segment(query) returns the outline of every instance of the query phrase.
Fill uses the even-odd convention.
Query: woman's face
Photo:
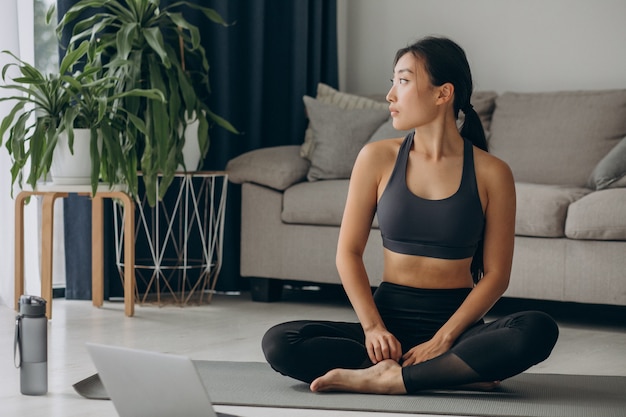
[[[437,107],[435,103],[437,99],[438,91],[431,83],[422,60],[416,57],[411,53],[405,53],[398,61],[395,67],[392,82],[392,86],[387,95],[394,128],[398,130],[410,130],[428,124],[437,116]]]

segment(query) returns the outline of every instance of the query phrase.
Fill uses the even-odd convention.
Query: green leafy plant
[[[127,184],[131,193],[137,194],[136,162],[129,151],[128,139],[122,133],[129,125],[140,131],[146,131],[143,121],[125,110],[120,104],[121,100],[130,97],[141,97],[157,101],[166,102],[163,94],[157,90],[134,89],[115,93],[117,79],[112,75],[103,75],[104,68],[98,65],[93,48],[85,41],[75,48],[69,48],[60,65],[59,73],[45,74],[7,50],[1,52],[11,56],[14,61],[5,65],[2,70],[3,84],[0,88],[13,90],[17,95],[0,98],[0,101],[12,101],[16,104],[0,125],[0,146],[7,134],[5,145],[14,161],[11,168],[12,182],[23,185],[25,167],[30,161],[30,168],[25,181],[35,189],[37,181],[49,173],[54,151],[61,133],[67,134],[69,146],[73,152],[74,128],[86,128],[90,130],[90,150],[92,162],[91,183],[94,193],[101,179],[107,182]],[[14,69],[21,75],[10,80],[7,74]]]
[[[234,133],[238,132],[230,123],[210,110],[203,100],[210,94],[208,74],[209,66],[205,50],[200,41],[200,33],[197,27],[186,20],[179,10],[184,7],[197,11],[210,21],[222,25],[227,24],[215,10],[185,1],[179,1],[161,9],[159,0],[82,0],[69,9],[58,25],[57,30],[60,35],[68,25],[74,24],[70,45],[86,40],[97,47],[98,52],[107,64],[107,71],[119,80],[116,87],[119,93],[136,88],[157,89],[167,98],[167,102],[143,97],[125,97],[122,104],[128,113],[138,116],[144,123],[145,131],[130,125],[125,133],[130,137],[129,142],[134,144],[149,203],[153,204],[165,194],[179,164],[183,163],[182,150],[187,120],[196,118],[198,122],[198,139],[202,159],[206,156],[209,146],[209,128],[213,123]],[[156,184],[160,175],[160,196],[156,195]],[[193,71],[190,67],[190,62],[197,66]],[[91,17],[81,20],[83,16],[90,13]]]

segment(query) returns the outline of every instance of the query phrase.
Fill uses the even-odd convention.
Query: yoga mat
[[[406,413],[445,414],[465,416],[532,417],[558,416],[567,417],[626,417],[626,377],[524,373],[503,382],[498,390],[489,392],[440,390],[436,391],[426,391],[413,395],[378,395],[343,393],[313,393],[309,391],[308,385],[276,373],[266,363],[245,362],[194,361],[214,405],[362,411]],[[77,392],[88,398],[107,398],[106,393],[98,377],[94,375],[73,385]]]

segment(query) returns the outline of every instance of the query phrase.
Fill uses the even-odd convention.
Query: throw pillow
[[[351,110],[352,109],[366,109],[373,108],[386,110],[388,115],[388,103],[383,101],[381,102],[361,96],[341,92],[323,83],[318,83],[316,99],[322,103],[331,104],[341,109]],[[305,133],[304,142],[302,145],[300,156],[304,158],[310,159],[315,144],[315,140],[313,130],[310,124]]]
[[[230,160],[225,167],[229,175],[229,181],[233,183],[240,184],[247,182],[252,182],[273,188],[277,190],[284,190],[292,185],[305,179],[310,165],[309,161],[299,157],[299,147],[294,145],[280,146],[256,149],[242,154]]]
[[[308,113],[311,126],[314,134],[315,142],[310,159],[311,165],[308,171],[307,178],[310,182],[321,179],[333,179],[350,178],[352,167],[360,150],[374,132],[388,118],[388,109],[341,109],[334,105],[324,103],[305,95],[303,99]]]
[[[626,182],[621,180],[626,179],[626,137],[624,137],[611,151],[601,159],[592,172],[589,178],[588,187],[597,190],[603,189],[626,184]]]

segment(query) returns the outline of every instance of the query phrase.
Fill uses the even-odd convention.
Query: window
[[[48,26],[45,21],[47,12],[51,5],[55,4],[57,0],[34,0],[34,47],[35,67],[47,73],[58,71],[58,45],[55,30],[57,20],[56,11]]]
[[[54,73],[58,72],[59,62],[59,56],[58,43],[56,33],[57,18],[56,11],[50,20],[50,24],[46,24],[46,15],[51,5],[56,4],[56,0],[33,0],[33,20],[34,66],[45,73]],[[55,203],[54,222],[54,237],[53,284],[53,289],[55,296],[63,294],[63,289],[66,285],[65,278],[64,238],[63,207],[62,198]]]

